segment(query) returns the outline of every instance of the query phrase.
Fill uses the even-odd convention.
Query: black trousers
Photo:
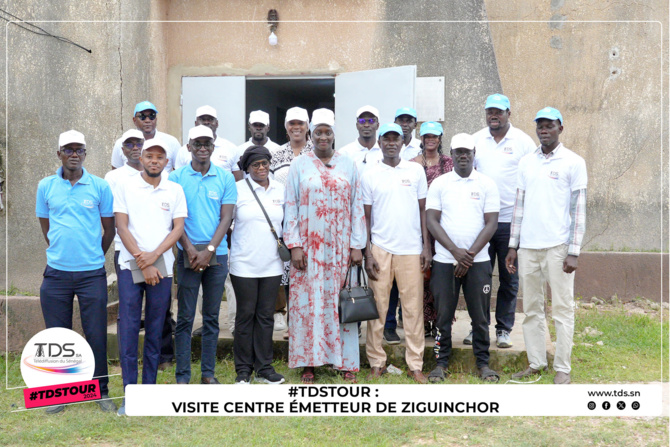
[[[454,278],[454,265],[434,261],[431,274],[430,289],[434,297],[437,314],[437,322],[438,334],[436,338],[434,350],[437,365],[447,368],[452,349],[452,322],[458,302],[459,292],[462,286],[468,312],[472,321],[473,337],[473,350],[478,368],[488,366],[490,341],[489,334],[488,311],[490,305],[492,269],[490,261],[474,263],[465,276],[460,278]]]
[[[272,366],[273,354],[273,344],[272,337],[273,333],[275,305],[281,280],[281,275],[271,277],[253,278],[240,277],[231,274],[231,281],[235,292],[237,303],[237,311],[235,319],[235,331],[233,345],[236,374],[245,373],[251,374],[252,370],[259,374],[268,374],[274,371]]]

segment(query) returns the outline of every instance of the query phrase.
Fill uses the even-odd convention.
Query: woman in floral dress
[[[313,113],[311,127],[314,150],[293,160],[289,171],[286,188],[284,239],[291,252],[289,311],[289,368],[304,367],[301,378],[303,383],[314,383],[314,366],[330,365],[343,373],[345,380],[356,382],[355,374],[359,369],[359,349],[357,324],[340,324],[338,310],[339,293],[344,282],[349,263],[360,265],[366,241],[365,221],[357,168],[350,158],[339,154],[333,149],[335,124],[333,111],[318,108]]]

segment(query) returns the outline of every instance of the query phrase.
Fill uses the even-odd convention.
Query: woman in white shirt
[[[276,372],[272,366],[273,354],[272,335],[273,331],[275,303],[283,271],[283,264],[278,253],[276,240],[259,202],[261,202],[277,234],[281,237],[284,212],[284,185],[269,178],[271,154],[264,146],[250,146],[242,155],[239,162],[240,168],[250,176],[237,182],[238,198],[235,210],[235,222],[230,253],[230,276],[237,300],[237,312],[235,320],[234,347],[234,357],[237,376],[235,384],[250,384],[251,372],[255,372],[255,380],[264,383],[279,384],[284,382],[284,377]]]

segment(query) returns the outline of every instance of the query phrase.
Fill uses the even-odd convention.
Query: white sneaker
[[[274,314],[274,331],[285,331],[288,329],[285,318],[283,314],[279,312],[278,312]]]

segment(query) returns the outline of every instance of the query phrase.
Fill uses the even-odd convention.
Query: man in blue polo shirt
[[[99,379],[102,400],[98,401],[101,409],[107,412],[116,411],[116,406],[108,397],[107,340],[107,284],[105,267],[105,254],[115,236],[112,192],[107,182],[88,173],[82,166],[86,156],[86,145],[84,135],[74,129],[60,134],[57,155],[62,164],[56,174],[45,178],[39,182],[36,200],[36,212],[47,245],[47,263],[40,291],[40,301],[46,328],[59,327],[72,329],[73,296],[77,295],[80,309],[81,321],[85,336],[94,354],[95,362],[94,378]],[[47,413],[56,413],[64,410],[64,405],[47,408]]]
[[[219,313],[225,282],[228,272],[226,234],[231,224],[234,206],[237,200],[237,190],[233,174],[211,163],[211,156],[214,150],[214,141],[212,129],[200,124],[189,131],[188,147],[193,160],[170,175],[169,179],[181,185],[185,193],[189,214],[185,222],[185,231],[178,243],[177,273],[179,278],[178,295],[178,313],[175,337],[177,362],[176,379],[179,384],[189,384],[191,375],[191,335],[199,288],[202,283],[203,295],[202,313],[203,317],[201,367],[201,384],[219,384],[214,374],[219,327]]]

